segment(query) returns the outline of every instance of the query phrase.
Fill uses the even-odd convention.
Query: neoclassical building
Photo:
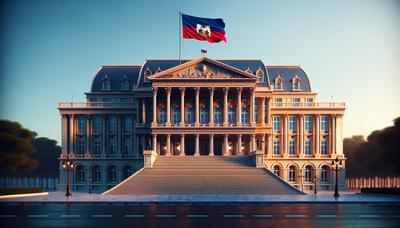
[[[90,92],[86,93],[87,102],[59,102],[59,108],[62,119],[62,153],[60,157],[60,187],[65,186],[66,180],[62,164],[68,157],[75,165],[72,183],[73,189],[85,191],[103,191],[117,184],[143,166],[143,150],[155,150],[159,156],[246,156],[255,150],[263,152],[265,167],[287,182],[299,188],[312,189],[315,179],[319,189],[331,189],[333,184],[331,161],[338,157],[344,164],[345,160],[342,147],[342,132],[345,103],[317,102],[317,93],[311,90],[309,78],[300,66],[266,66],[261,60],[216,60],[203,57],[193,60],[183,60],[180,65],[179,60],[146,60],[142,66],[102,66],[94,77]],[[344,170],[340,170],[340,182],[344,185]]]

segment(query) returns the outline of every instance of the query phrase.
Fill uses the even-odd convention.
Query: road
[[[237,227],[290,227],[297,226],[294,228],[307,227],[399,227],[400,221],[400,204],[303,204],[249,205],[197,204],[193,205],[185,204],[168,204],[160,205],[156,204],[86,203],[57,204],[51,203],[42,204],[38,203],[13,203],[1,202],[0,207],[0,227],[112,227],[121,227],[125,226],[134,227],[220,227],[224,228]]]

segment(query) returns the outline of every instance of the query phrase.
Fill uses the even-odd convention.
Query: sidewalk
[[[20,202],[24,203],[28,202],[41,203],[121,203],[203,203],[244,203],[267,204],[304,204],[337,203],[341,204],[352,203],[400,203],[400,197],[395,196],[383,195],[362,194],[351,192],[342,192],[339,198],[335,199],[332,192],[320,192],[316,195],[312,194],[304,195],[213,195],[209,194],[205,195],[123,195],[111,195],[103,196],[99,194],[78,193],[74,192],[72,193],[72,197],[65,197],[65,192],[50,192],[47,196],[28,197],[8,199],[1,199],[0,203],[7,202]]]

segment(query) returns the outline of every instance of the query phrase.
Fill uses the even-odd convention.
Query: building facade
[[[214,60],[203,57],[192,60],[183,60],[180,65],[179,60],[146,60],[142,66],[103,66],[94,77],[90,93],[86,93],[87,101],[82,103],[60,102],[59,107],[62,119],[62,153],[60,157],[60,187],[65,186],[66,180],[62,167],[63,162],[68,158],[74,162],[75,168],[72,177],[72,189],[86,191],[103,191],[117,184],[136,171],[143,167],[143,150],[151,149],[161,156],[245,156],[256,150],[264,152],[264,163],[266,168],[294,186],[304,189],[312,189],[316,180],[319,189],[332,189],[333,178],[331,162],[338,157],[344,165],[345,159],[343,154],[342,137],[343,117],[345,109],[345,103],[317,103],[317,93],[312,92],[309,80],[305,72],[298,66],[266,66],[261,60]],[[344,186],[344,168],[340,172],[340,183]]]

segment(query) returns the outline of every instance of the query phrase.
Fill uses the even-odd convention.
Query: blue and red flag
[[[219,18],[215,19],[207,18],[203,18],[182,14],[182,21],[183,39],[194,39],[203,41],[207,41],[211,43],[216,43],[222,41],[226,42],[225,31],[225,24],[223,19]]]

